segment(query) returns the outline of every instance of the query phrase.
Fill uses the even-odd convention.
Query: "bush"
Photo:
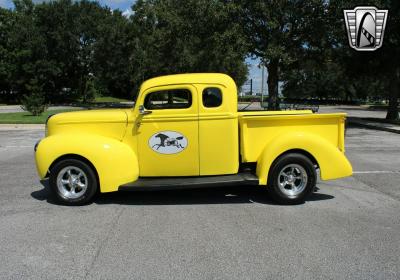
[[[21,108],[25,111],[29,111],[32,115],[37,116],[41,115],[47,108],[48,107],[46,103],[45,102],[45,98],[43,93],[41,87],[34,84],[35,85],[30,85],[26,87],[32,92],[28,95],[24,95]]]
[[[94,101],[96,96],[100,93],[98,92],[95,81],[91,78],[86,81],[85,87],[82,100],[85,103],[89,103]]]

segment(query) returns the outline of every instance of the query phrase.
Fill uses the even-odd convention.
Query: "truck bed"
[[[300,111],[295,111],[248,111],[238,112],[240,136],[240,151],[243,162],[256,162],[266,145],[268,146],[268,142],[279,138],[281,134],[286,134],[289,132],[297,133],[299,135],[317,135],[325,139],[344,153],[344,126],[346,115],[345,113],[325,114],[315,114],[308,110]]]

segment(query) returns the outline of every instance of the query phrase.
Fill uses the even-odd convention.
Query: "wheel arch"
[[[277,156],[273,162],[272,161],[271,167],[273,167],[279,159],[280,159],[286,155],[291,154],[299,154],[304,156],[309,159],[312,163],[315,169],[319,168],[318,162],[317,161],[313,155],[305,150],[301,149],[292,149],[284,152]],[[269,168],[267,176],[267,180],[269,180],[271,175],[272,168]]]
[[[70,159],[80,160],[81,161],[85,163],[94,171],[97,181],[98,186],[96,187],[99,187],[99,177],[98,172],[96,168],[91,161],[86,158],[85,157],[78,154],[77,154],[69,153],[71,154],[67,154],[60,156],[53,161],[50,165],[46,173],[45,178],[48,178],[52,169],[55,165],[63,160]]]
[[[138,160],[135,151],[127,144],[104,136],[82,133],[77,136],[72,134],[60,134],[44,138],[38,145],[35,155],[35,159],[38,173],[41,179],[48,176],[48,172],[58,161],[68,158],[75,158],[88,164],[95,172],[97,176],[100,192],[107,192],[117,191],[119,186],[134,181],[138,178],[139,171]]]
[[[281,157],[287,154],[294,153],[300,154],[303,155],[309,159],[310,159],[313,164],[318,168],[319,168],[319,166],[318,162],[314,156],[309,152],[305,150],[296,148],[298,149],[294,149],[288,150],[282,153],[275,159],[273,163],[274,163]]]
[[[293,132],[283,134],[266,144],[264,149],[258,159],[256,173],[259,178],[261,185],[267,185],[268,178],[271,167],[278,158],[288,153],[298,153],[303,155],[310,159],[320,170],[320,175],[322,180],[327,180],[350,176],[352,175],[352,167],[343,153],[333,144],[319,135],[301,132]]]

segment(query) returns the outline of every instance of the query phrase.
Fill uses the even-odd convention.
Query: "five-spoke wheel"
[[[87,188],[87,184],[88,180],[86,175],[81,169],[74,166],[67,166],[61,170],[58,174],[57,179],[57,186],[58,190],[65,198],[70,199],[74,199],[78,198],[85,193]]]
[[[278,158],[273,164],[270,170],[268,181],[268,189],[273,199],[280,203],[287,204],[294,204],[303,202],[308,194],[312,193],[316,183],[316,173],[314,165],[309,158],[302,154],[294,153],[288,153]]]
[[[73,205],[81,205],[89,202],[96,192],[98,186],[97,177],[93,169],[84,161],[76,159],[65,159],[56,163],[50,171],[50,176],[49,180],[50,186],[56,195],[57,199],[64,204]]]
[[[290,164],[282,168],[279,174],[278,180],[279,180],[278,184],[281,191],[287,195],[288,197],[292,197],[297,195],[304,191],[307,184],[308,178],[306,170],[302,166],[298,164]]]

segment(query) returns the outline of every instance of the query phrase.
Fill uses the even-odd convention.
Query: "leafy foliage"
[[[62,0],[34,4],[31,0],[14,0],[15,10],[0,9],[0,102],[36,101],[43,100],[42,104],[83,100],[87,103],[100,94],[119,98],[132,99],[144,80],[158,75],[192,72],[222,72],[231,75],[240,87],[244,83],[248,71],[244,59],[249,55],[258,57],[268,70],[269,109],[279,109],[279,86],[285,97],[296,98],[355,100],[389,100],[388,119],[400,118],[398,112],[400,84],[400,2],[392,0],[373,0],[361,2],[356,0],[265,1],[229,0],[138,0],[132,5],[133,14],[128,18],[93,1],[87,0],[78,1]],[[343,9],[353,8],[360,5],[368,5],[390,9],[383,47],[375,52],[356,52],[349,47],[344,26]]]
[[[301,64],[289,64],[284,70],[284,94],[290,96],[327,98],[352,101],[357,100],[389,100],[389,109],[387,118],[392,119],[399,118],[398,111],[398,106],[400,74],[400,55],[399,51],[400,35],[399,25],[400,21],[400,3],[396,1],[369,1],[365,2],[353,1],[333,0],[326,3],[324,8],[319,17],[322,19],[311,34],[318,34],[304,50],[301,59]],[[389,14],[382,48],[373,52],[356,52],[348,46],[348,38],[344,26],[343,9],[352,9],[358,5],[367,6],[374,6],[389,9]]]
[[[324,9],[325,1],[320,0],[304,1],[252,1],[241,0],[237,1],[240,8],[241,21],[243,24],[247,38],[250,43],[250,53],[260,58],[262,63],[268,68],[268,109],[275,110],[279,108],[278,91],[278,83],[282,78],[282,71],[285,66],[299,64],[299,60],[310,44],[312,44],[312,34],[315,36],[318,29],[314,27],[322,20],[320,16]]]
[[[136,79],[141,80],[154,76],[166,74],[193,72],[220,72],[229,74],[241,85],[245,81],[247,73],[247,67],[244,62],[247,51],[245,39],[241,32],[240,23],[232,20],[235,10],[233,5],[224,1],[192,0],[183,1],[173,0],[153,0],[147,1],[139,0],[133,7],[134,14],[131,18],[134,26],[140,30],[135,45],[137,49],[137,56],[133,59],[140,70],[136,72]]]
[[[64,0],[45,2],[36,5],[30,0],[14,0],[15,10],[0,9],[0,34],[1,38],[0,47],[0,98],[10,102],[11,97],[17,101],[31,94],[26,86],[32,78],[42,86],[41,90],[46,102],[56,103],[82,99],[88,101],[93,98],[94,91],[100,91],[102,94],[122,98],[131,98],[138,89],[143,80],[151,77],[165,74],[189,72],[225,72],[235,77],[240,85],[246,79],[247,67],[243,61],[247,50],[242,47],[243,39],[237,29],[239,24],[230,24],[229,6],[221,1],[169,1],[163,0],[137,1],[132,8],[136,12],[129,20],[118,11],[113,11],[95,2],[87,0],[80,1]]]
[[[87,103],[92,102],[94,101],[96,96],[99,95],[94,79],[91,79],[91,78],[86,81],[85,88],[83,92],[82,99],[83,103]]]
[[[26,85],[28,92],[29,90],[29,95],[25,95],[23,99],[22,100],[22,104],[21,108],[26,111],[28,111],[34,116],[38,116],[42,114],[47,108],[44,97],[42,93],[42,86],[38,85],[36,80],[34,80],[28,85]]]

